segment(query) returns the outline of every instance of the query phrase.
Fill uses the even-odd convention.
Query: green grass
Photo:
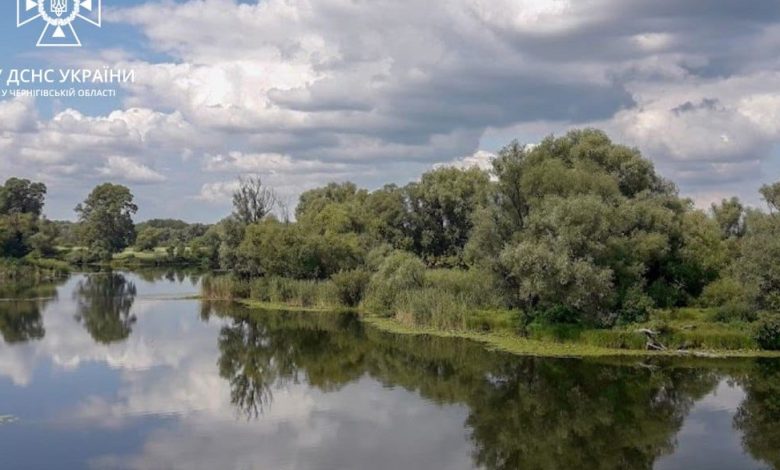
[[[752,350],[715,350],[679,352],[674,350],[662,351],[649,351],[642,349],[619,349],[595,345],[584,342],[555,341],[523,338],[517,335],[505,332],[486,333],[478,332],[440,330],[428,327],[410,327],[390,318],[370,317],[364,317],[365,322],[381,330],[396,334],[428,335],[439,337],[465,338],[482,343],[489,348],[515,354],[550,357],[585,357],[630,356],[640,357],[655,356],[664,357],[705,355],[709,357],[728,358],[751,357],[780,357],[780,352],[774,351]]]
[[[121,252],[113,255],[113,260],[124,260],[128,259],[149,260],[160,260],[167,259],[168,255],[165,248],[161,247],[157,247],[152,251],[139,251],[132,248],[128,248]]]
[[[778,352],[761,351],[754,339],[754,326],[744,322],[715,322],[712,309],[690,308],[655,311],[647,322],[619,326],[609,329],[587,328],[581,325],[533,323],[527,327],[525,336],[519,336],[521,312],[496,308],[482,309],[475,307],[469,298],[453,292],[446,284],[460,284],[460,279],[450,282],[453,276],[444,270],[435,274],[449,281],[430,282],[424,287],[404,290],[393,297],[391,312],[371,310],[371,303],[365,303],[354,309],[362,314],[365,320],[385,330],[396,332],[470,338],[500,349],[521,354],[568,356],[630,355],[635,356],[713,354],[721,357],[780,356]],[[238,300],[250,307],[281,310],[330,311],[347,309],[339,299],[336,287],[332,281],[299,280],[271,277],[247,281],[228,276],[209,276],[203,279],[203,297],[211,299]],[[660,332],[658,340],[667,347],[667,351],[651,352],[646,350],[646,337],[636,330],[644,328]]]
[[[300,280],[277,277],[264,277],[249,281],[249,299],[274,304],[283,304],[293,307],[309,308],[313,307],[322,308],[337,308],[341,306],[336,293],[335,287],[331,281]]]
[[[305,307],[297,306],[286,303],[245,299],[241,299],[236,302],[250,308],[262,310],[287,311],[296,312],[315,312],[330,313],[350,311],[356,310],[345,307],[336,309],[332,307],[314,306]]]

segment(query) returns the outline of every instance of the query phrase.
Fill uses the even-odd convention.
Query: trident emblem
[[[36,45],[38,47],[80,47],[81,43],[73,24],[80,20],[101,28],[101,18],[102,0],[17,0],[17,27],[23,26],[37,19],[42,19],[45,25]]]
[[[58,18],[61,17],[64,12],[67,11],[67,0],[51,0],[50,11],[54,13]]]

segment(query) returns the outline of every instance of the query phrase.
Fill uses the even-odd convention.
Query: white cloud
[[[149,193],[142,208],[157,204],[155,216],[169,215],[159,198],[192,200],[203,187],[208,198],[217,195],[222,173],[254,173],[274,175],[284,190],[349,177],[367,185],[379,186],[379,174],[398,183],[414,178],[418,169],[507,143],[480,140],[493,129],[533,129],[530,141],[576,126],[592,124],[607,128],[619,140],[640,146],[671,178],[684,175],[683,192],[700,192],[722,187],[715,164],[746,162],[747,170],[735,172],[745,191],[755,191],[758,178],[770,178],[765,167],[771,148],[780,141],[776,84],[780,61],[770,53],[780,42],[779,12],[767,3],[735,12],[720,2],[670,2],[606,0],[462,0],[346,2],[342,0],[265,0],[252,3],[232,0],[193,0],[178,2],[147,2],[106,12],[107,20],[131,25],[147,38],[148,50],[109,49],[90,56],[74,56],[91,67],[106,65],[135,69],[136,83],[128,84],[121,109],[96,117],[71,108],[47,119],[38,116],[31,101],[0,101],[0,159],[10,171],[44,179],[55,191],[106,176],[96,170],[109,167],[105,156],[121,156],[166,177],[165,195]],[[715,36],[725,23],[744,25]],[[218,206],[211,206],[211,220],[219,218]],[[199,208],[183,208],[187,214],[199,214]],[[713,100],[718,106],[700,106]]]
[[[236,191],[239,187],[239,181],[217,181],[219,182],[206,183],[201,186],[198,199],[212,203],[223,203],[230,200],[234,191]]]
[[[343,171],[348,167],[343,164],[304,160],[295,161],[291,156],[273,153],[245,154],[238,151],[207,157],[204,170],[215,172],[235,172],[259,174],[300,173],[320,172],[327,173]]]
[[[130,158],[119,156],[110,156],[107,160],[106,165],[99,169],[100,174],[107,177],[139,183],[153,183],[165,181],[165,177],[159,173],[144,165],[137,163]]]
[[[446,163],[440,163],[433,166],[437,168],[445,166],[449,166],[462,169],[477,168],[488,171],[492,169],[492,161],[496,158],[496,154],[484,150],[480,150],[471,155],[455,159]]]

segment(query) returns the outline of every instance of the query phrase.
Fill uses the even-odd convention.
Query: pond
[[[390,335],[366,326],[353,314],[260,311],[192,299],[198,292],[198,275],[178,272],[76,274],[56,286],[0,286],[0,467],[12,469],[470,469],[628,469],[639,468],[684,469],[780,468],[780,361],[763,359],[730,361],[666,359],[545,359],[496,353],[465,340]]]

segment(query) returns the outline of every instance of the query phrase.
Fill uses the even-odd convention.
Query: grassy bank
[[[0,283],[43,283],[52,281],[63,277],[71,270],[67,263],[58,260],[27,257],[20,259],[4,259],[0,258]]]
[[[713,320],[717,317],[715,309],[679,309],[654,311],[648,321],[598,329],[576,324],[561,324],[536,320],[525,326],[522,312],[497,307],[479,308],[489,302],[484,297],[491,295],[478,283],[462,274],[454,276],[442,271],[432,271],[425,274],[419,287],[402,289],[389,283],[380,286],[365,285],[362,301],[354,306],[345,292],[355,287],[335,279],[320,281],[268,277],[244,280],[228,276],[207,276],[202,283],[203,298],[237,301],[250,307],[268,309],[323,311],[351,309],[358,311],[365,321],[383,330],[395,333],[467,338],[484,343],[490,347],[518,354],[551,356],[660,355],[715,355],[721,357],[748,357],[757,356],[780,357],[780,352],[764,351],[756,343],[753,324],[736,321],[726,323]],[[666,346],[667,351],[651,352],[646,349],[647,339],[641,329],[648,329],[658,332],[658,342]]]
[[[515,354],[550,357],[591,357],[620,356],[643,357],[647,356],[680,357],[730,358],[753,357],[780,357],[780,351],[769,351],[757,349],[734,350],[730,349],[704,349],[653,351],[642,349],[618,348],[599,346],[586,341],[578,341],[539,339],[526,338],[507,332],[446,331],[428,327],[409,327],[392,318],[385,318],[373,316],[363,316],[364,321],[381,330],[395,334],[414,335],[426,335],[438,337],[464,338],[479,342],[489,348]]]
[[[80,265],[97,266],[107,268],[122,268],[133,269],[151,267],[180,267],[201,266],[208,263],[204,258],[190,249],[186,251],[185,255],[179,256],[172,254],[168,248],[158,247],[152,250],[138,250],[134,248],[128,248],[118,253],[113,254],[110,261],[98,260],[85,247],[57,247],[57,256],[73,265]]]

